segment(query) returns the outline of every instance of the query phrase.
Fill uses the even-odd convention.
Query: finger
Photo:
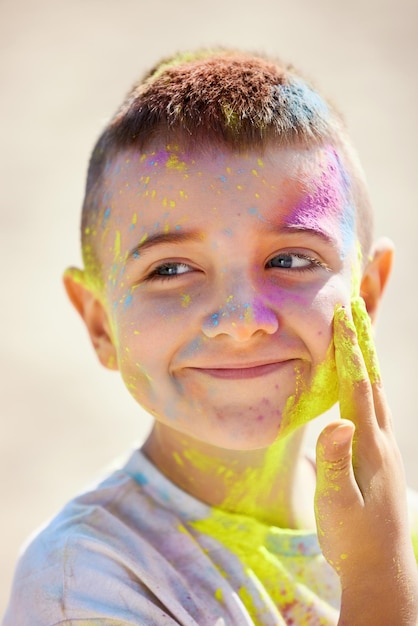
[[[315,497],[315,512],[319,534],[335,533],[341,531],[341,525],[347,516],[347,510],[357,505],[363,505],[364,500],[355,478],[352,463],[352,447],[354,432],[354,425],[347,419],[327,425],[319,436],[316,449],[317,483]]]
[[[379,426],[383,428],[390,427],[392,422],[390,411],[388,407],[383,388],[381,378],[380,368],[376,349],[373,337],[373,331],[370,318],[367,312],[365,304],[362,298],[354,298],[351,303],[353,319],[357,334],[359,346],[361,350],[371,384],[376,417]]]
[[[351,305],[353,320],[356,331],[359,346],[361,350],[370,381],[373,384],[381,380],[380,368],[373,338],[373,331],[370,318],[363,299],[359,297],[352,298]]]
[[[339,397],[341,417],[352,420],[356,426],[357,433],[361,434],[365,429],[374,430],[377,425],[374,406],[372,386],[369,379],[368,373],[360,347],[358,343],[356,331],[353,321],[344,307],[339,306],[335,308],[334,319],[334,335],[335,357],[339,386]]]

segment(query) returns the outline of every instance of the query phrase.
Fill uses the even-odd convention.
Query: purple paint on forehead
[[[145,162],[148,166],[154,167],[158,165],[165,165],[168,160],[170,156],[170,153],[166,150],[160,150],[155,153],[149,155]]]
[[[350,180],[339,159],[337,153],[331,149],[327,153],[327,162],[323,165],[320,175],[307,181],[304,185],[309,189],[286,220],[287,224],[317,230],[321,232],[325,231],[336,237],[342,249],[343,258],[350,249],[354,241],[355,231],[355,211],[350,196]],[[334,231],[338,226],[338,232]]]

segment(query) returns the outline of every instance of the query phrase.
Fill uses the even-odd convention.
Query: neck
[[[209,505],[221,508],[227,511],[250,516],[270,525],[286,528],[314,528],[313,507],[313,493],[315,485],[315,478],[312,464],[302,455],[303,429],[299,429],[282,440],[278,439],[273,445],[266,449],[239,451],[219,448],[191,438],[157,422],[143,447],[143,451],[159,470],[167,476],[180,488]]]

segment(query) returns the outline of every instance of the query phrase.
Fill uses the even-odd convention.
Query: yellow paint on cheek
[[[297,372],[296,383],[296,393],[288,398],[283,415],[282,426],[281,432],[288,433],[305,424],[316,417],[322,414],[332,407],[338,401],[338,382],[333,343],[328,348],[326,359],[322,363],[317,366],[311,385],[306,384],[305,374],[303,370]]]
[[[189,305],[191,301],[191,296],[187,294],[182,294],[181,297],[181,301],[182,307],[187,308]]]
[[[115,239],[113,248],[114,254],[114,259],[115,263],[120,257],[121,247],[121,234],[119,230],[117,230],[115,234]]]

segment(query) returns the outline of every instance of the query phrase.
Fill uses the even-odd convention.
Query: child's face
[[[170,147],[142,154],[121,154],[105,174],[103,211],[91,238],[100,251],[106,303],[118,367],[131,394],[159,421],[190,436],[221,447],[243,449],[268,446],[282,433],[328,409],[337,400],[332,343],[332,318],[336,303],[349,305],[354,274],[359,272],[358,245],[355,229],[355,213],[349,197],[349,179],[333,147],[309,149],[273,148],[262,157],[253,152],[243,155],[229,153],[194,157]],[[302,416],[293,409],[304,396]]]

